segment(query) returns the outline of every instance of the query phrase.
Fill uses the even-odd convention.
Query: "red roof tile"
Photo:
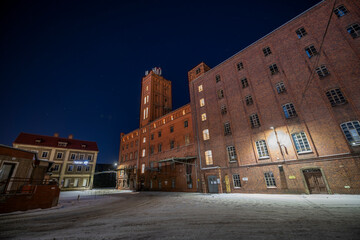
[[[19,135],[14,142],[14,143],[19,144],[25,144],[38,146],[53,147],[61,148],[76,149],[94,151],[99,151],[98,148],[97,143],[95,142],[79,140],[59,137],[47,136],[32,134],[24,133],[20,133]],[[68,145],[62,147],[58,145],[59,143],[60,142],[66,142],[67,144]]]

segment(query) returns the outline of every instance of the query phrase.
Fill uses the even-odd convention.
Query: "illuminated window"
[[[352,145],[360,145],[360,126],[359,121],[349,121],[351,122],[347,122],[343,123],[340,125],[345,136],[348,142]]]
[[[256,142],[256,146],[259,157],[259,159],[264,158],[268,158],[269,156],[268,150],[266,144],[265,140],[261,140]]]
[[[206,121],[207,117],[206,118],[206,113],[202,113],[204,114],[201,114],[201,117],[202,121]]]
[[[296,30],[296,33],[299,39],[307,35],[307,34],[306,30],[302,27],[303,28],[298,28],[300,29]]]
[[[253,114],[249,117],[250,119],[251,127],[254,128],[260,127],[260,122],[257,114]]]
[[[148,86],[146,86],[146,91],[148,91]]]
[[[246,106],[247,105],[252,105],[253,104],[253,100],[251,95],[249,95],[245,97]]]
[[[337,88],[338,89],[332,89],[326,92],[326,95],[332,106],[340,105],[346,103],[347,103],[347,101],[341,91]]]
[[[143,137],[143,143],[146,143],[146,137]]]
[[[317,50],[316,49],[313,45],[308,46],[306,49],[305,47],[305,51],[309,58],[310,58],[318,54]]]
[[[203,85],[199,85],[198,88],[198,92],[202,92],[203,90]]]
[[[320,79],[321,78],[322,78],[330,74],[328,70],[325,65],[321,65],[320,67],[316,68],[316,71]]]
[[[339,18],[347,14],[348,12],[348,10],[344,7],[346,6],[342,5],[334,9],[334,12],[337,16]]]
[[[236,151],[234,146],[228,146],[227,149],[228,157],[230,162],[236,161],[237,160],[237,156]]]
[[[144,104],[146,104],[146,97],[144,97]]]
[[[287,92],[286,91],[286,90],[285,86],[283,82],[280,82],[275,85],[275,86],[278,93],[279,94]]]
[[[297,152],[298,153],[302,153],[311,152],[311,148],[307,139],[305,132],[299,132],[301,133],[296,133],[292,134],[292,139],[293,137],[294,142]]]
[[[145,149],[142,149],[142,157],[145,157],[146,151]]]
[[[287,119],[292,118],[297,116],[297,114],[293,104],[292,103],[288,103],[282,106],[285,116]]]
[[[272,172],[265,172],[264,175],[267,187],[276,187],[276,184],[274,176]]]
[[[271,54],[272,53],[270,49],[270,47],[265,47],[267,48],[263,48],[263,52],[265,56],[265,57]]]
[[[182,114],[185,115],[186,113],[185,109],[184,111],[183,109]]]
[[[216,75],[215,77],[216,79],[216,83],[220,82],[221,80],[221,79],[220,75]]]
[[[200,107],[203,107],[205,104],[204,98],[200,99]]]
[[[279,72],[278,68],[276,64],[273,64],[269,66],[269,69],[271,73],[271,75],[275,75],[275,74],[279,73]]]
[[[145,171],[145,164],[142,164],[141,173],[144,173]]]
[[[234,188],[240,188],[241,186],[240,178],[239,174],[233,174],[232,177],[233,175],[233,180]]]
[[[241,80],[242,88],[245,88],[249,86],[247,78],[242,78]]]
[[[129,159],[133,159],[133,154],[132,151],[129,155]]]
[[[149,96],[150,95],[146,96],[146,102],[149,102]]]
[[[244,68],[242,61],[241,63],[240,61],[237,65],[237,70],[239,71]]]
[[[347,28],[348,33],[354,38],[356,38],[360,36],[360,28],[359,24],[356,23],[351,25]]]
[[[203,130],[203,139],[206,140],[210,139],[209,132],[209,131],[210,130],[207,129]]]
[[[205,155],[206,165],[213,165],[212,151],[210,150],[206,151],[205,150]]]
[[[230,124],[231,123],[227,122],[225,123],[224,124],[224,135],[226,136],[227,135],[231,135],[231,129]]]

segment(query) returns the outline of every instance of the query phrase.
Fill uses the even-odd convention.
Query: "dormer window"
[[[66,142],[60,142],[59,140],[58,145],[60,147],[65,147],[69,144]]]
[[[81,144],[82,149],[83,148],[86,148],[88,146],[85,144]]]
[[[35,143],[40,143],[44,140],[40,139],[37,139],[36,138]]]

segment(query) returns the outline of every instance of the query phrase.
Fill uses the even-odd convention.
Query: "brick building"
[[[149,171],[133,171],[133,180],[143,181],[145,186],[155,186],[150,180],[160,177],[154,177],[153,164],[167,162],[172,156],[190,163],[192,174],[197,179],[196,189],[202,192],[251,192],[274,193],[360,193],[360,162],[359,158],[360,146],[360,97],[358,85],[360,74],[360,3],[356,1],[344,0],[340,1],[323,1],[281,26],[212,69],[202,62],[188,73],[191,107],[178,121],[178,126],[185,118],[193,128],[187,133],[182,129],[173,134],[177,140],[188,133],[191,144],[188,152],[169,150],[168,156],[164,157],[154,153],[158,139],[153,143],[151,139],[160,120],[181,112],[180,108],[162,117],[145,119],[148,114],[153,114],[154,106],[149,113],[145,110],[147,99],[141,105],[141,115],[145,121],[140,123],[141,129],[122,137],[120,155],[120,164],[129,160],[132,166],[141,166],[144,162]],[[126,159],[127,141],[134,134],[137,141],[137,153],[150,152],[154,155],[139,158],[138,161]],[[171,178],[183,177],[184,169],[163,173]],[[150,78],[145,76],[143,80],[142,98],[146,97],[144,79]],[[171,132],[166,132],[161,137],[171,140]],[[171,127],[171,123],[166,119],[163,128]],[[181,182],[179,190],[187,190],[186,185]],[[157,93],[150,91],[150,100]]]
[[[77,190],[92,189],[94,174],[98,152],[98,148],[96,142],[73,139],[73,135],[71,135],[67,138],[62,138],[56,133],[52,136],[47,136],[24,133],[20,133],[14,142],[13,147],[35,152],[38,153],[39,158],[46,160],[53,161],[52,174],[50,178],[56,180],[59,184],[62,190]]]

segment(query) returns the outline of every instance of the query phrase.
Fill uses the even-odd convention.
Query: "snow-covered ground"
[[[95,190],[80,192],[62,192],[59,206],[51,209],[40,209],[24,212],[18,212],[0,215],[0,239],[268,239],[360,239],[360,195],[276,195],[254,194],[209,194],[187,193],[143,192],[128,192],[113,190]]]

